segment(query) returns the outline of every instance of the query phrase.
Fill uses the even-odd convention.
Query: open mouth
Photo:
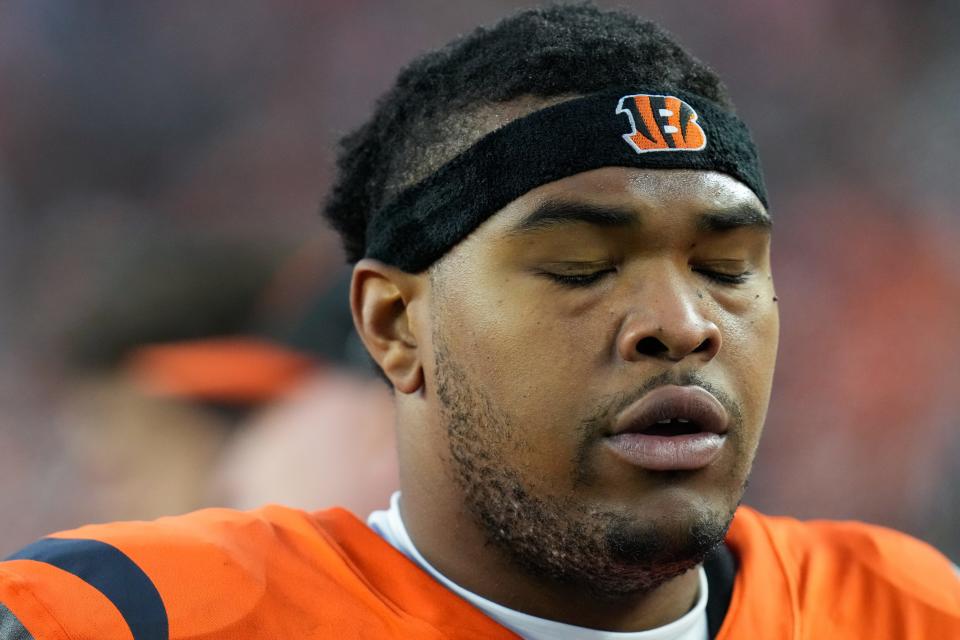
[[[695,422],[688,419],[679,418],[675,419],[667,419],[659,421],[652,425],[638,432],[646,435],[661,436],[679,436],[700,433],[705,430]]]
[[[724,407],[712,394],[699,387],[666,386],[655,389],[622,411],[614,421],[613,431],[605,440],[611,451],[628,463],[651,471],[694,470],[708,466],[721,455],[725,441],[730,419]]]

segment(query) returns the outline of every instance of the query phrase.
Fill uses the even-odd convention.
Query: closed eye
[[[696,268],[692,270],[708,279],[721,284],[730,285],[736,285],[745,283],[753,274],[749,271],[746,271],[734,274],[707,269],[700,268]]]
[[[615,268],[610,268],[586,273],[558,273],[543,271],[542,274],[557,283],[563,286],[573,288],[578,288],[586,287],[598,282],[607,275],[617,272]]]

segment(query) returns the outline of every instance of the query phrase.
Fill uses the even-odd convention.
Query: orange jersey
[[[211,509],[150,522],[130,522],[89,526],[44,538],[0,563],[0,601],[13,616],[0,625],[0,632],[20,624],[37,640],[180,640],[290,638],[504,639],[517,637],[441,585],[351,514],[338,508],[314,514],[272,505],[252,512]],[[939,639],[960,638],[960,583],[947,559],[925,544],[896,532],[857,523],[810,522],[768,517],[741,506],[726,540],[739,564],[731,601],[716,640],[864,638],[872,640]]]

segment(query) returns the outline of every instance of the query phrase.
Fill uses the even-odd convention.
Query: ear
[[[418,340],[410,311],[411,303],[418,299],[422,286],[421,278],[375,260],[364,258],[354,266],[350,295],[351,309],[356,330],[368,351],[398,392],[413,394],[422,387],[424,377]]]

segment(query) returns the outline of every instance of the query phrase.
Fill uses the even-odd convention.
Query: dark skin
[[[497,475],[498,469],[552,516],[526,522],[522,513],[512,525],[534,531],[533,539],[565,549],[570,538],[552,534],[567,518],[587,549],[605,517],[668,541],[674,557],[682,557],[686,532],[698,521],[725,527],[743,492],[766,415],[777,349],[779,322],[771,274],[769,217],[753,192],[732,177],[713,172],[606,167],[546,184],[513,201],[450,251],[429,273],[409,274],[372,260],[361,260],[355,268],[351,299],[359,334],[396,389],[403,520],[419,550],[440,572],[469,590],[519,611],[576,625],[622,632],[655,628],[681,617],[695,601],[698,587],[696,565],[677,564],[674,572],[627,571],[623,590],[591,589],[591,576],[566,580],[518,563],[506,543],[492,544],[490,528],[469,505],[471,485],[462,461],[494,460],[480,475]],[[658,377],[680,380],[691,375],[723,395],[740,416],[728,435],[721,455],[705,469],[676,473],[646,471],[617,458],[603,442],[609,426],[598,407],[612,407]],[[480,491],[492,514],[509,506],[509,498]],[[452,413],[443,384],[452,384],[465,399]],[[453,415],[468,423],[468,445],[456,441]]]

